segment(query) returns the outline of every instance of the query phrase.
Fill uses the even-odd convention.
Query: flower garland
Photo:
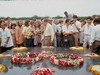
[[[3,72],[6,68],[3,64],[0,64],[0,72]]]
[[[37,62],[35,61],[39,61],[43,59],[42,57],[36,57],[40,54],[37,52],[29,52],[27,53],[17,53],[12,56],[10,61],[13,63],[23,63],[27,64]]]
[[[48,68],[43,67],[41,68],[37,68],[37,69],[33,71],[34,72],[30,74],[32,75],[53,75],[53,71],[52,70]]]
[[[45,50],[43,51],[38,55],[41,57],[45,58],[49,58],[57,53],[51,51]]]
[[[89,67],[89,71],[93,73],[95,75],[100,75],[100,65],[94,65]]]
[[[4,54],[0,54],[0,58],[11,57],[12,55],[13,54],[9,54],[3,53]]]
[[[28,48],[26,47],[16,47],[11,49],[14,51],[21,51],[28,50]]]
[[[81,51],[86,50],[85,48],[81,47],[70,47],[70,51],[71,50]]]
[[[21,53],[17,53],[12,56],[11,58],[11,62],[14,63],[32,63],[42,60],[46,58],[50,58],[51,56],[55,54],[55,53],[51,51],[46,50],[39,53],[40,52],[32,52],[24,53],[26,52]]]
[[[100,58],[100,55],[99,55],[95,53],[90,53],[86,54],[83,54],[83,56],[94,58]]]
[[[55,55],[50,58],[50,61],[53,65],[54,64],[61,66],[76,66],[84,64],[83,63],[83,58],[77,55],[72,53],[73,54],[64,53],[66,54],[59,53]]]

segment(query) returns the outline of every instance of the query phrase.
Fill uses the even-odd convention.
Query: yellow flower
[[[90,72],[91,72],[95,75],[100,75],[100,72],[93,69],[93,66],[91,66],[88,68]]]
[[[3,72],[5,70],[5,66],[1,64],[0,63],[1,68],[0,66],[0,72]]]

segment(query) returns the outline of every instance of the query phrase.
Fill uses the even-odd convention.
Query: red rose
[[[24,57],[23,62],[26,62],[26,58],[25,59]]]
[[[54,63],[54,58],[50,58],[50,62],[53,63]]]
[[[80,64],[81,66],[83,63],[83,61],[81,61]]]
[[[62,61],[58,60],[58,65],[60,66],[64,66],[64,61]]]
[[[22,62],[23,61],[22,58],[19,58],[19,62]]]
[[[68,62],[66,60],[65,65],[66,66],[68,66]]]
[[[14,62],[18,62],[20,60],[17,58],[13,58]]]

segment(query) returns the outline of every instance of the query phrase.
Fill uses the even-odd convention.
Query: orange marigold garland
[[[3,72],[6,68],[3,64],[0,64],[0,72]]]
[[[100,65],[95,65],[91,66],[88,68],[90,72],[91,72],[95,75],[100,75]]]
[[[70,47],[70,51],[71,50],[81,51],[86,50],[85,48],[81,47]]]

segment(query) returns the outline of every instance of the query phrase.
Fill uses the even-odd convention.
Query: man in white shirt
[[[100,18],[98,18],[94,20],[94,24],[97,26],[94,26],[91,32],[90,40],[90,44],[89,45],[92,50],[96,48],[96,47],[100,47]],[[99,52],[100,52],[100,51],[99,50]]]
[[[85,20],[81,20],[81,27],[79,36],[79,40],[80,46],[84,46],[83,45],[84,33],[84,29],[86,22]]]
[[[65,10],[64,14],[66,17],[66,19],[69,19],[72,23],[73,19],[73,14],[70,13],[70,14],[66,11]]]
[[[53,42],[54,36],[54,32],[52,26],[49,24],[47,19],[44,19],[43,22],[43,26],[44,28],[42,32],[43,32],[42,37],[42,42],[43,46],[50,46]],[[41,29],[42,29],[42,28],[41,27]]]
[[[51,25],[55,34],[56,34],[57,31],[56,26],[53,21],[52,18],[48,18],[48,21]],[[56,47],[57,47],[56,35],[54,35],[53,45]]]
[[[84,38],[83,47],[86,48],[87,48],[87,45],[89,45],[91,33],[92,29],[94,26],[93,22],[93,18],[92,17],[88,17],[87,20],[87,22],[84,28]]]
[[[57,26],[57,31],[56,35],[57,39],[57,47],[63,47],[63,33],[62,29],[63,25],[63,20],[59,20],[59,24]]]
[[[63,25],[62,30],[63,30],[64,40],[64,46],[67,47],[65,46],[70,47],[74,44],[72,43],[73,41],[73,28],[71,24],[70,25],[71,21],[67,19],[65,22],[65,25]]]
[[[0,35],[2,40],[1,41],[1,53],[6,52],[4,51],[10,50],[13,46],[13,42],[11,34],[9,29],[5,27],[7,26],[6,25],[5,22],[2,22],[1,25],[2,30],[1,31],[1,35]]]
[[[74,38],[75,46],[78,46],[78,43],[79,35],[81,27],[81,23],[76,19],[78,19],[77,15],[75,15],[73,16],[74,24],[72,24],[74,32]]]

